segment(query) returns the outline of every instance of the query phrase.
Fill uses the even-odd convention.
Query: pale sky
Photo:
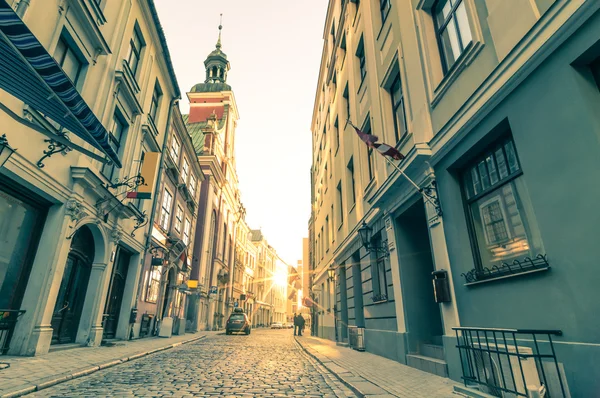
[[[195,83],[204,82],[205,72],[203,63],[206,57],[215,47],[218,35],[219,15],[223,12],[222,50],[227,54],[231,67],[227,82],[232,86],[240,113],[240,119],[236,135],[236,157],[242,200],[247,210],[247,221],[252,229],[261,228],[268,241],[286,262],[294,266],[302,254],[302,238],[308,236],[308,221],[310,213],[311,120],[323,42],[322,38],[328,0],[155,0],[168,43],[182,95],[181,108],[183,113],[188,113],[189,105],[185,95]]]

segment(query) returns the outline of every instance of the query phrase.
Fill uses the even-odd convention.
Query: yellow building
[[[2,75],[0,86],[0,125],[11,146],[18,149],[0,171],[0,308],[25,311],[17,323],[7,352],[17,355],[37,355],[47,353],[54,345],[72,343],[96,347],[104,339],[128,339],[138,330],[140,320],[132,310],[136,305],[152,203],[156,196],[156,173],[175,101],[180,95],[165,39],[153,1],[104,2],[20,1],[0,2],[3,16],[12,22],[0,28]],[[19,52],[7,29],[18,29],[30,50],[35,49],[35,60]],[[145,165],[148,169],[143,182],[139,177]],[[130,198],[135,193],[143,193],[144,199]]]

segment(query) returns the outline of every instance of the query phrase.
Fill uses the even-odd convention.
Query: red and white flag
[[[379,137],[366,133],[362,132],[360,129],[353,125],[352,125],[360,138],[367,146],[376,149],[380,154],[384,156],[388,156],[396,160],[400,160],[404,159],[404,155],[403,155],[395,148],[387,144],[383,143],[377,143]]]

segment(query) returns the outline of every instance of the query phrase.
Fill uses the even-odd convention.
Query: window
[[[542,245],[529,201],[516,150],[512,138],[504,138],[485,152],[467,167],[463,172],[463,180],[472,237],[478,252],[477,258],[480,269],[486,267],[491,268],[495,265],[518,258],[528,257],[533,258],[543,252]]]
[[[350,119],[350,109],[349,94],[349,90],[348,83],[347,83],[344,90],[343,95],[345,102],[346,111],[347,119]]]
[[[351,200],[350,207],[354,206],[356,199],[355,182],[354,171],[353,158],[350,158],[350,160],[347,166],[349,177],[351,192]]]
[[[453,65],[465,49],[468,44],[472,41],[472,35],[470,30],[466,8],[463,0],[438,0],[434,5],[432,12],[435,22],[437,40],[439,44],[444,72],[447,72]]]
[[[139,28],[136,23],[135,29],[134,27],[132,38],[130,40],[130,45],[129,52],[127,58],[127,63],[131,71],[135,77],[137,73],[141,57],[141,53],[143,48],[145,44],[139,31]]]
[[[171,208],[173,196],[166,188],[163,196],[161,216],[160,221],[160,225],[164,230],[168,229]]]
[[[362,87],[362,82],[363,82],[367,72],[366,67],[366,60],[364,46],[364,41],[362,36],[361,38],[358,45],[356,55],[358,59],[359,63],[360,75],[361,85]]]
[[[325,242],[326,240],[324,232],[324,227],[321,227],[321,231],[320,236],[322,237],[321,242],[321,259],[325,258],[324,257],[325,249]]]
[[[152,303],[156,303],[158,298],[160,283],[162,269],[161,265],[157,267],[152,267],[151,269],[149,281],[147,286],[146,297],[146,301]]]
[[[187,182],[189,174],[189,164],[186,158],[184,158],[183,162],[182,171],[182,175],[183,183],[186,184],[187,184]]]
[[[391,8],[391,4],[390,0],[380,0],[380,8],[382,24],[384,23]]]
[[[342,194],[342,184],[341,179],[338,183],[337,188],[337,192],[338,212],[338,221],[339,219],[338,227],[341,227],[344,221],[343,199]]]
[[[334,131],[335,143],[335,152],[337,155],[338,149],[339,151],[340,141],[339,130],[338,117],[336,116],[333,126]]]
[[[116,111],[113,116],[112,123],[111,127],[109,131],[109,141],[112,148],[120,157],[120,148],[126,131],[127,125],[125,121],[120,112]],[[118,177],[118,170],[114,164],[108,164],[106,163],[102,166],[101,173],[111,182]]]
[[[374,302],[387,300],[387,284],[386,265],[385,258],[376,252],[371,252],[371,261],[372,265],[371,270],[371,275],[373,283],[373,296],[372,298]],[[372,241],[373,248],[382,246],[381,239],[381,234],[376,234]]]
[[[393,113],[395,134],[395,139],[398,143],[404,136],[407,132],[406,118],[404,101],[402,88],[401,81],[398,75],[393,82],[390,89]]]
[[[160,100],[162,96],[162,92],[158,83],[158,81],[155,85],[152,97],[149,115],[154,123],[156,123],[157,119],[157,114],[160,102]]]
[[[325,223],[325,238],[324,236],[326,250],[328,251],[330,246],[331,240],[330,231],[330,227],[329,216],[326,216]]]
[[[189,247],[190,240],[191,222],[189,218],[186,218],[184,227],[183,236],[183,240],[187,247],[188,245]]]
[[[64,33],[59,39],[55,52],[55,58],[57,62],[61,67],[63,71],[70,79],[76,87],[84,65],[80,56],[76,52],[76,48]]]
[[[174,227],[176,231],[180,233],[181,231],[181,227],[183,219],[183,209],[178,205],[177,207],[175,224]]]
[[[196,177],[192,174],[191,176],[190,174],[189,188],[190,194],[193,199],[195,199],[196,189],[197,185],[197,181]]]
[[[145,152],[143,149],[140,156],[140,159],[138,165],[137,175],[141,175],[141,171],[143,166],[143,164],[145,157]],[[137,209],[142,211],[143,209],[144,200],[142,199],[135,199],[134,203]]]
[[[374,165],[373,148],[369,147],[367,147],[367,153],[368,175],[368,180],[369,182],[373,180],[374,176]],[[367,116],[367,122],[365,126],[362,131],[367,134],[371,134],[371,127],[370,125],[369,116]]]
[[[179,157],[180,148],[180,144],[175,135],[172,136],[170,153],[174,161],[177,162]]]

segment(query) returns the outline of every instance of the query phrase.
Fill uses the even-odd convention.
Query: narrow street
[[[291,330],[258,329],[252,331],[251,335],[237,335],[227,336],[223,333],[196,342],[95,373],[30,395],[34,397],[91,397],[114,396],[173,397],[230,396],[277,396],[340,397],[353,396],[337,380],[333,383],[333,376],[308,357],[296,343]]]

